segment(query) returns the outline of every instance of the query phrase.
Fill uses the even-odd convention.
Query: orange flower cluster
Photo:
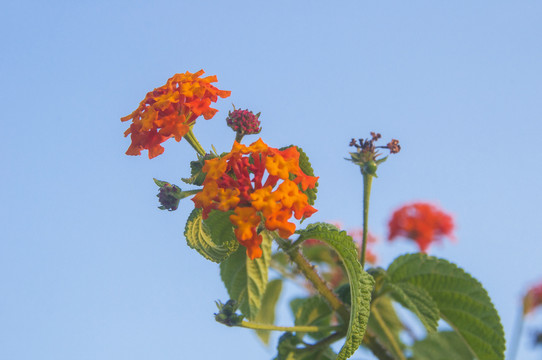
[[[453,237],[452,233],[454,226],[452,217],[431,204],[419,202],[404,206],[394,212],[389,223],[389,231],[388,240],[392,240],[397,237],[405,237],[413,240],[419,245],[421,252],[426,252],[431,243],[441,240],[443,236]]]
[[[222,157],[206,160],[202,170],[206,173],[202,191],[193,197],[196,208],[203,208],[203,218],[206,218],[211,210],[229,211],[233,210],[230,220],[235,227],[235,234],[240,244],[247,248],[247,255],[252,259],[262,257],[261,243],[262,237],[257,230],[263,218],[265,228],[272,231],[277,230],[280,236],[286,238],[292,235],[296,228],[295,224],[288,221],[293,215],[298,220],[304,217],[310,217],[316,210],[308,202],[308,197],[303,191],[314,188],[319,177],[309,176],[302,171],[299,165],[300,154],[295,146],[282,150],[269,147],[260,139],[248,146],[235,142],[230,153]]]
[[[217,110],[210,107],[211,103],[217,101],[218,96],[224,98],[230,96],[230,91],[220,90],[210,84],[217,81],[217,76],[210,76],[203,78],[198,78],[205,72],[201,70],[195,73],[176,74],[168,80],[166,84],[149,92],[136,110],[129,115],[121,118],[121,122],[132,120],[132,125],[125,131],[125,136],[131,135],[132,142],[126,153],[128,155],[140,155],[142,150],[148,150],[149,159],[155,157],[163,153],[164,149],[160,144],[172,137],[178,142],[187,134],[197,118],[202,115],[207,120],[214,116]]]
[[[523,314],[525,315],[534,311],[536,307],[542,305],[542,283],[539,284],[529,289],[523,300],[524,305],[523,308]]]

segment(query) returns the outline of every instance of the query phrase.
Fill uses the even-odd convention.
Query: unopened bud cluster
[[[230,111],[226,120],[228,126],[238,133],[245,135],[252,134],[256,134],[260,133],[261,129],[261,124],[259,120],[260,113],[255,115],[252,111],[237,109],[239,110]]]
[[[215,319],[216,321],[228,326],[237,326],[241,324],[244,317],[243,315],[237,315],[236,312],[238,307],[238,303],[234,300],[228,300],[224,305],[219,301],[215,302],[220,312],[215,313]]]
[[[178,186],[167,183],[164,183],[160,188],[157,196],[161,205],[158,209],[173,211],[177,209],[181,198],[182,190]]]
[[[378,165],[385,161],[388,157],[381,158],[378,149],[385,149],[390,151],[390,154],[395,154],[402,150],[398,140],[393,139],[385,146],[376,146],[375,143],[381,138],[381,134],[373,132],[371,132],[371,139],[352,139],[349,145],[356,148],[357,152],[350,153],[351,157],[349,160],[360,166],[362,174],[367,175],[376,176],[376,172]]]

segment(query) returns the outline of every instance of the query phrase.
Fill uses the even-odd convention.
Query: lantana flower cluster
[[[447,236],[453,239],[453,232],[454,226],[453,217],[431,204],[422,202],[417,202],[402,207],[394,212],[389,223],[389,233],[388,238],[390,241],[398,237],[405,237],[414,240],[418,245],[422,252],[426,252],[432,243],[438,241]]]
[[[247,147],[235,141],[231,152],[224,156],[206,160],[202,170],[206,175],[202,191],[195,195],[192,200],[197,208],[201,208],[203,219],[207,218],[211,210],[233,211],[229,218],[235,228],[234,232],[239,243],[247,248],[247,255],[252,259],[262,257],[261,243],[262,238],[257,229],[262,223],[268,231],[277,231],[282,238],[290,237],[295,231],[296,225],[289,221],[293,215],[297,220],[309,217],[316,211],[309,203],[305,190],[315,188],[318,178],[304,173],[299,166],[300,153],[295,146],[280,150],[268,146],[260,139]]]
[[[210,84],[218,81],[216,76],[200,77],[205,71],[201,70],[195,73],[176,74],[168,80],[166,84],[153,90],[147,94],[136,110],[129,115],[121,118],[121,121],[133,121],[124,134],[126,136],[131,135],[132,142],[126,153],[128,155],[140,155],[142,150],[148,150],[149,158],[153,158],[163,153],[164,149],[160,144],[172,137],[178,142],[188,133],[198,117],[202,115],[207,120],[212,118],[218,110],[210,107],[211,103],[217,101],[218,97],[224,98],[230,96],[230,91],[221,90]]]

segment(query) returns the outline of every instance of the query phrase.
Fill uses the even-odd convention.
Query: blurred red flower
[[[542,281],[541,283],[530,288],[525,296],[523,300],[523,314],[525,315],[535,310],[535,308],[542,304]]]
[[[405,237],[414,240],[418,245],[422,252],[426,252],[430,245],[434,242],[441,241],[443,237],[448,237],[453,238],[454,225],[452,216],[446,213],[434,205],[422,202],[418,202],[403,206],[394,212],[389,223],[389,231],[388,240],[393,240],[398,237]]]

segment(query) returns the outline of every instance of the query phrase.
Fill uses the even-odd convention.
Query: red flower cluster
[[[231,152],[222,157],[206,160],[202,170],[206,173],[202,191],[193,197],[196,208],[203,208],[202,217],[206,218],[211,210],[229,211],[233,210],[230,220],[235,227],[235,234],[240,244],[246,247],[248,256],[252,259],[261,257],[262,251],[260,247],[263,238],[258,232],[258,228],[263,218],[265,228],[271,231],[277,230],[281,237],[287,238],[295,232],[296,226],[288,220],[293,216],[298,219],[311,216],[316,210],[308,202],[308,197],[303,191],[314,188],[318,178],[304,173],[299,166],[300,154],[295,146],[282,150],[269,147],[260,139],[248,147],[235,142]]]
[[[142,150],[148,150],[150,159],[163,153],[164,149],[160,144],[172,137],[178,142],[187,134],[197,118],[202,115],[207,120],[214,116],[217,110],[210,107],[211,103],[216,101],[219,96],[223,98],[230,96],[230,91],[220,90],[210,84],[217,81],[217,76],[198,78],[205,72],[201,70],[195,73],[176,74],[168,80],[166,84],[149,92],[136,110],[129,115],[121,118],[121,121],[132,120],[132,125],[125,131],[125,136],[131,135],[132,142],[126,153],[128,155],[140,155]]]
[[[523,314],[525,315],[532,312],[538,306],[542,305],[542,283],[539,284],[529,289],[523,300],[524,305],[523,308]]]
[[[392,240],[398,237],[405,237],[413,240],[419,245],[421,252],[426,252],[431,243],[439,241],[445,236],[453,238],[452,234],[454,226],[452,217],[431,204],[419,202],[403,206],[394,212],[389,223],[389,231],[388,240]]]

